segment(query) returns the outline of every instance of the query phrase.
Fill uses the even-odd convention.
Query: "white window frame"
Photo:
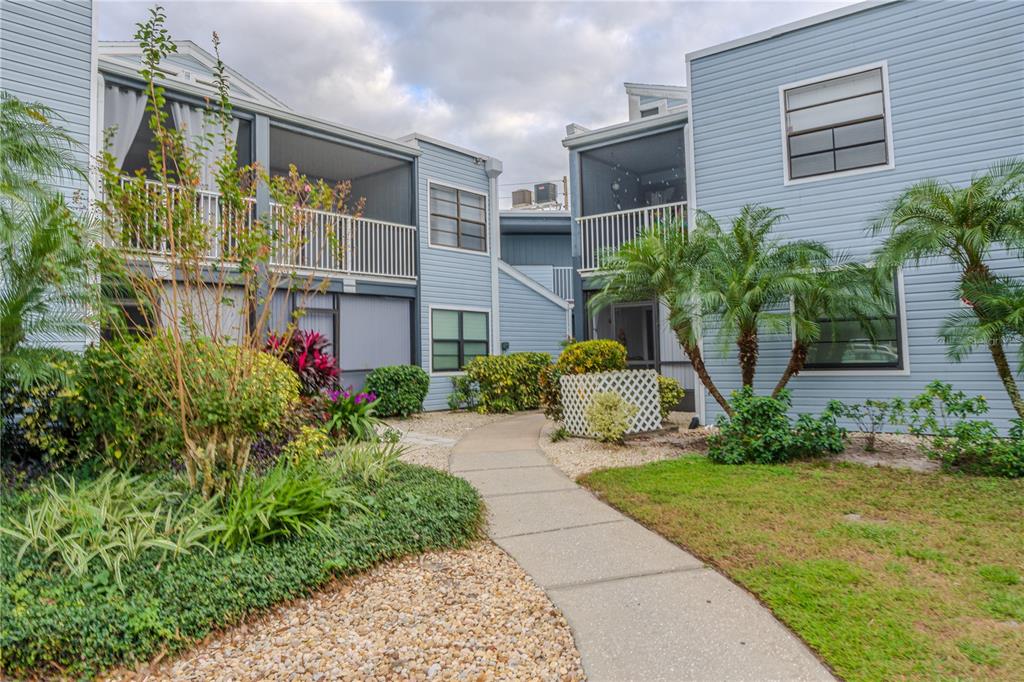
[[[476,256],[490,256],[492,245],[490,206],[489,192],[438,180],[432,179],[427,179],[427,201],[426,205],[428,248]],[[433,217],[430,207],[431,190],[434,186],[471,193],[484,197],[485,227],[485,250],[481,251],[470,249],[439,244],[435,244],[432,239],[432,229]]]
[[[803,368],[797,376],[809,375],[818,376],[909,376],[911,372],[911,362],[909,348],[906,300],[903,270],[897,268],[895,280],[898,315],[900,353],[903,360],[902,368],[861,368],[851,367],[847,369],[832,368],[818,369],[807,367]],[[795,327],[791,322],[791,349],[796,342]],[[791,299],[791,313],[793,309],[793,303]]]
[[[425,358],[428,375],[442,377],[462,376],[467,373],[463,370],[449,370],[433,371],[433,340],[432,323],[434,310],[464,312],[475,312],[487,314],[488,334],[488,356],[493,355],[493,340],[491,336],[491,330],[492,313],[491,308],[467,306],[455,304],[430,304],[428,308],[426,356]]]
[[[782,85],[778,89],[784,186],[795,185],[852,176],[881,171],[890,170],[896,167],[892,131],[892,118],[893,114],[890,102],[890,89],[887,60],[863,65]],[[867,71],[881,69],[882,87],[887,154],[887,164],[845,170],[798,178],[791,178],[787,127],[786,120],[785,91],[792,89]]]

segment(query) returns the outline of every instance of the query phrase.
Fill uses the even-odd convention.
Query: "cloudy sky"
[[[623,121],[627,116],[623,81],[685,85],[683,56],[687,52],[832,9],[850,2],[744,2],[492,3],[488,2],[428,3],[348,3],[324,0],[312,2],[194,2],[163,0],[172,36],[209,47],[212,30],[221,34],[223,60],[299,111],[375,133],[396,137],[416,130],[503,159],[502,193],[507,203],[515,184],[560,179],[567,171],[567,154],[559,143],[569,122],[595,127]],[[131,39],[135,23],[144,18],[152,2],[99,2],[100,39]]]

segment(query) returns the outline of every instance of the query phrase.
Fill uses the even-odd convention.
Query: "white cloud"
[[[212,30],[220,32],[224,60],[299,111],[384,135],[396,136],[415,130],[502,158],[507,181],[557,180],[566,173],[567,154],[560,144],[566,124],[574,121],[590,126],[608,125],[627,118],[623,82],[682,83],[684,53],[845,4],[846,0],[823,3],[768,2],[594,3],[460,3],[216,2],[199,3],[165,0],[169,28],[175,38],[189,38],[206,47]],[[147,4],[100,2],[100,38],[121,40],[132,36],[134,24],[148,13]]]

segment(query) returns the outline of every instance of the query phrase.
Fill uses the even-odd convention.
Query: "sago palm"
[[[82,176],[83,172],[75,164],[71,137],[52,122],[53,112],[41,106],[25,103],[4,93],[0,102],[0,369],[4,376],[25,385],[43,377],[52,367],[45,359],[44,343],[49,339],[87,331],[86,299],[91,287],[89,236],[80,217],[69,208],[63,195],[47,183],[61,177]]]
[[[783,242],[773,238],[772,232],[783,216],[777,209],[750,204],[743,206],[727,231],[707,212],[699,212],[696,231],[709,246],[700,282],[701,308],[717,313],[718,336],[725,347],[733,340],[737,348],[742,385],[753,386],[759,354],[759,336],[762,331],[781,332],[789,329],[789,300],[808,286],[813,274],[826,269],[830,263],[830,253],[822,243],[802,240]]]
[[[612,303],[635,301],[658,300],[666,306],[669,314],[669,324],[700,381],[727,414],[732,414],[728,402],[715,385],[705,365],[700,346],[702,335],[702,319],[709,311],[701,309],[701,272],[706,266],[710,243],[699,236],[688,236],[679,224],[647,230],[605,258],[601,269],[595,279],[601,289],[591,300],[589,307],[591,314]]]
[[[871,232],[887,235],[877,254],[879,267],[891,269],[906,263],[919,264],[922,260],[936,258],[951,260],[961,271],[958,292],[976,287],[985,287],[997,279],[990,266],[993,255],[1004,250],[1019,258],[1024,257],[1024,161],[1010,160],[997,163],[962,187],[931,179],[910,186],[889,205],[882,217],[872,225]],[[1004,328],[991,320],[986,307],[975,306],[971,310],[977,321],[978,333],[971,336],[973,345],[984,344],[992,357],[997,372],[1018,415],[1024,419],[1024,403],[1005,351],[1006,338]],[[950,357],[957,359],[964,356],[965,348],[962,344],[950,347]],[[964,324],[963,315],[956,312],[947,325],[958,328]]]

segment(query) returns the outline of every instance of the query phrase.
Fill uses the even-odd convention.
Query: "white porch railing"
[[[686,202],[677,202],[668,204],[580,217],[577,221],[580,227],[581,245],[581,271],[592,271],[600,268],[607,254],[618,249],[624,244],[636,238],[645,230],[658,225],[665,227],[684,223],[686,214]]]
[[[410,279],[416,279],[416,227],[306,208],[290,208],[271,201],[270,220],[279,233],[274,242],[269,261],[272,266],[316,273]],[[206,258],[214,261],[230,260],[235,242],[234,231],[252,229],[256,211],[254,199],[246,199],[248,208],[242,221],[234,221],[224,212],[219,193],[200,190],[194,194],[199,217],[208,224],[222,226],[220,239],[210,246]],[[130,252],[140,251],[158,255],[168,254],[170,249],[166,239],[153,236],[167,231],[152,223],[157,219],[154,215],[147,217],[120,236],[120,246]],[[172,206],[187,193],[180,187],[171,184],[168,188]],[[154,181],[145,181],[145,191],[151,193],[162,191],[163,185]]]
[[[553,267],[553,290],[556,295],[570,303],[574,301],[573,288],[573,267]]]
[[[271,264],[283,267],[334,273],[412,279],[416,277],[415,255],[416,227],[305,208],[291,208],[271,202],[271,218],[281,232],[271,256]]]
[[[219,193],[205,190],[196,190],[194,194],[195,207],[198,216],[204,222],[218,227],[219,238],[210,244],[205,257],[211,260],[230,259],[237,240],[234,232],[239,229],[246,230],[252,228],[255,202],[252,198],[246,200],[248,209],[240,221],[235,221],[231,215],[226,215],[222,207]],[[120,235],[120,246],[129,251],[139,251],[157,255],[166,254],[170,251],[170,244],[165,236],[158,238],[158,235],[166,235],[166,228],[162,225],[156,225],[157,215],[146,215],[140,223],[132,226],[127,234]],[[145,200],[144,205],[150,205],[149,200],[163,190],[163,185],[157,181],[147,180],[140,190],[148,195],[137,197],[140,201]],[[181,186],[168,185],[170,207],[172,212],[186,194]],[[130,178],[121,178],[122,187],[129,183]]]

